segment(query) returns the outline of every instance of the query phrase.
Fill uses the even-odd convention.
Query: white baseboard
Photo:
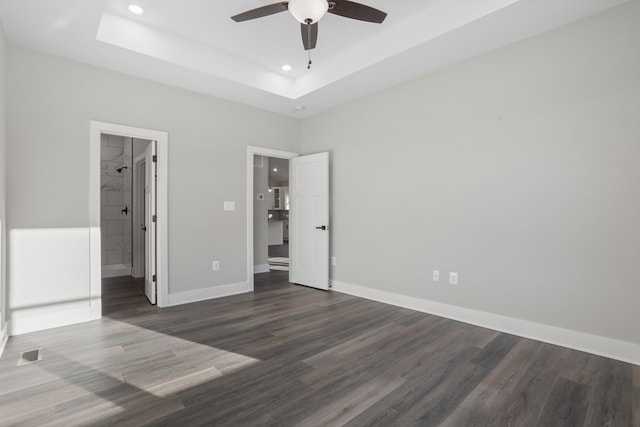
[[[8,333],[9,327],[8,322],[5,322],[4,326],[0,332],[0,357],[1,357],[3,353],[9,337]]]
[[[269,272],[269,264],[264,264],[260,265],[254,265],[254,274],[263,273]]]
[[[110,265],[105,265],[101,266],[101,278],[107,278],[123,276],[131,276],[131,267],[124,264],[112,264]]]
[[[243,293],[249,292],[249,288],[246,282],[212,287],[203,289],[174,293],[169,293],[169,302],[168,306],[172,306],[218,298]]]
[[[623,341],[529,321],[418,298],[370,288],[338,281],[332,281],[332,290],[380,302],[431,314],[511,334],[602,356],[634,364],[640,366],[640,344]]]

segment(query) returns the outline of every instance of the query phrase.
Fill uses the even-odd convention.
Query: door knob
[[[322,225],[322,226],[315,227],[316,229],[321,230],[327,230],[327,226],[326,225]]]

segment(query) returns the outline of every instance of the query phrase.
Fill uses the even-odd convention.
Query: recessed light
[[[128,7],[129,11],[134,14],[138,15],[142,15],[144,13],[144,9],[140,6],[136,4],[130,4]]]
[[[303,105],[297,105],[293,107],[293,111],[294,110],[298,112],[304,111],[307,108]]]
[[[279,170],[277,168],[273,168],[273,171],[276,172]]]
[[[281,66],[281,69],[284,71],[290,71],[292,70],[292,66],[288,64],[285,64]]]

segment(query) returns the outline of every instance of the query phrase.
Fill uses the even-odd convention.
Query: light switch
[[[454,272],[450,272],[449,275],[449,284],[454,285],[458,285],[458,273]]]
[[[233,201],[225,201],[224,204],[224,211],[235,211],[235,202]]]

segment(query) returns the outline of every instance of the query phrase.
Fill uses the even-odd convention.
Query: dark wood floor
[[[104,316],[135,310],[151,305],[145,295],[145,287],[144,278],[136,279],[130,276],[122,276],[124,277],[102,278],[102,312]]]
[[[271,257],[289,257],[289,245],[290,244],[287,243],[280,245],[269,245],[268,248],[268,256]]]
[[[111,425],[214,426],[231,425],[316,426],[339,425],[362,426],[640,426],[640,369],[632,365],[338,293],[319,291],[286,283],[287,271],[257,275],[255,293],[158,310],[141,299],[123,302],[118,310],[117,298],[124,299],[124,289],[105,308],[109,314],[97,321],[12,337],[0,361],[0,425]],[[42,361],[16,367],[20,352],[42,348]]]

